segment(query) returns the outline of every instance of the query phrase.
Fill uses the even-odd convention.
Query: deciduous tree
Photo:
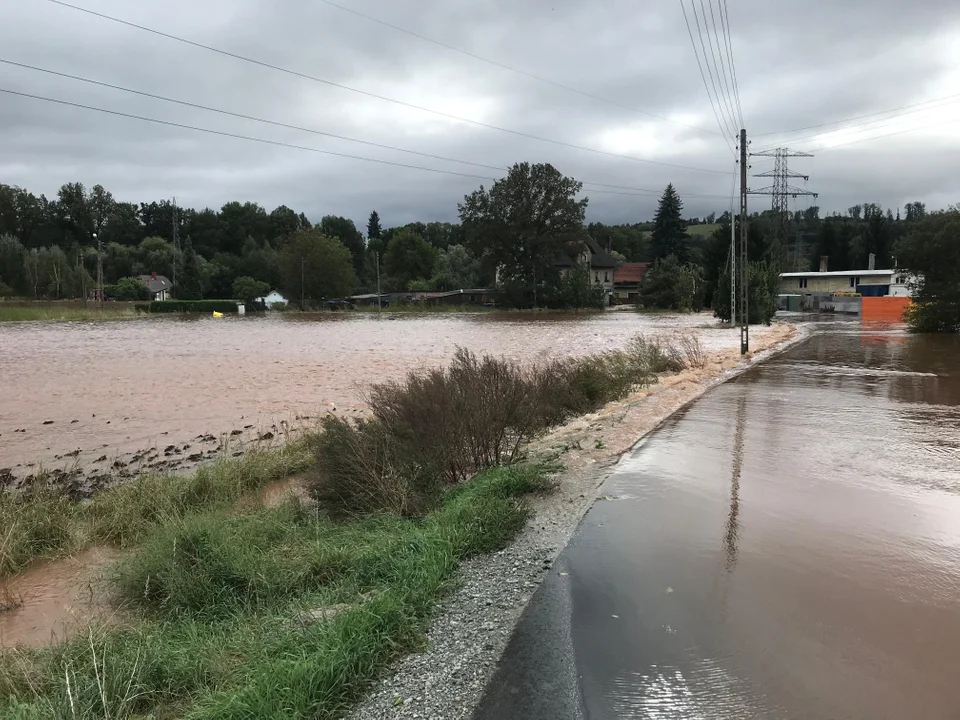
[[[496,181],[488,191],[484,187],[465,197],[459,208],[460,217],[470,244],[478,254],[486,254],[499,268],[502,282],[526,287],[536,293],[536,286],[548,279],[554,282],[560,277],[555,263],[565,254],[578,255],[584,246],[585,231],[583,222],[588,200],[576,198],[583,185],[574,179],[564,176],[550,164],[532,164],[524,162],[514,165],[503,179]]]
[[[351,253],[339,240],[325,236],[319,229],[297,231],[288,238],[279,254],[281,286],[291,300],[298,303],[302,295],[305,301],[316,301],[349,295],[357,286],[357,278],[353,266]]]

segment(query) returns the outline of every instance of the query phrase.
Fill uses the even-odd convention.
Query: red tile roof
[[[640,282],[642,278],[649,266],[649,263],[626,263],[615,271],[614,278],[614,283],[633,283]]]

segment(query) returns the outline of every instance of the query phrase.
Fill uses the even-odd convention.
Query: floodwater
[[[106,600],[102,572],[117,556],[117,551],[105,547],[91,549],[70,558],[38,562],[18,575],[0,579],[0,647],[42,647],[73,635],[76,631],[92,622],[109,620],[115,612]]]
[[[400,378],[411,370],[445,364],[457,346],[525,361],[565,355],[593,353],[621,346],[638,333],[654,334],[696,328],[707,349],[735,347],[737,333],[719,328],[710,316],[668,316],[610,312],[578,315],[494,313],[413,316],[353,314],[302,315],[293,313],[241,318],[155,317],[104,322],[10,323],[0,324],[0,466],[23,476],[31,463],[42,463],[49,469],[93,465],[105,472],[113,465],[133,468],[168,458],[170,464],[216,453],[218,435],[229,438],[233,446],[283,434],[283,428],[310,425],[324,412],[361,413],[364,391],[371,383]]]
[[[551,575],[528,607],[477,717],[708,719],[779,718],[960,719],[960,337],[911,336],[899,330],[860,331],[859,325],[835,324],[784,354],[713,390],[654,433],[622,461],[601,492],[610,498],[593,506]]]

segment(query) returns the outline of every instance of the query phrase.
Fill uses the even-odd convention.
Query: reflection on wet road
[[[960,718],[960,371],[960,338],[915,337],[896,332],[867,334],[834,328],[716,389],[677,416],[624,459],[602,492],[613,499],[595,504],[558,563],[558,569],[530,604],[477,717],[482,718]],[[563,676],[579,686],[579,696],[563,704],[538,692],[543,680]]]

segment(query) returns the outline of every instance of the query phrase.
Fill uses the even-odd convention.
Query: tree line
[[[652,262],[640,299],[645,305],[683,310],[713,307],[722,315],[729,296],[730,212],[684,219],[682,199],[671,183],[666,187],[653,220],[619,225],[584,222],[589,200],[579,196],[583,186],[548,164],[517,163],[505,177],[466,196],[458,206],[460,223],[420,222],[384,229],[376,210],[370,214],[364,234],[348,218],[329,215],[314,224],[302,213],[282,205],[269,212],[256,202],[227,202],[219,210],[178,208],[169,199],[138,204],[118,201],[99,184],[88,189],[81,183],[66,183],[51,200],[15,186],[0,185],[0,295],[58,299],[85,296],[94,286],[99,242],[103,247],[104,282],[130,292],[135,284],[124,279],[155,272],[176,279],[175,296],[181,299],[232,298],[276,287],[294,300],[314,301],[375,290],[379,266],[382,291],[450,290],[499,284],[509,304],[567,307],[603,302],[586,274],[557,262],[559,258],[580,258],[590,240],[620,262]],[[816,206],[781,217],[769,211],[752,213],[748,226],[749,254],[759,278],[775,277],[780,270],[818,269],[821,256],[828,256],[830,270],[866,268],[871,253],[878,268],[893,267],[896,250],[929,216],[923,203],[910,202],[899,212],[866,202],[822,219]],[[182,242],[179,255],[172,241],[174,226]]]

